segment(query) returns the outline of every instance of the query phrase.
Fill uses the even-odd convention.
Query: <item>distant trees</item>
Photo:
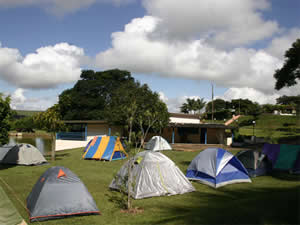
[[[204,107],[206,103],[204,100],[204,98],[199,99],[195,99],[187,98],[185,104],[184,102],[180,108],[180,111],[183,113],[191,113],[196,114],[196,113],[200,114],[200,112]]]
[[[295,85],[300,78],[300,39],[297,39],[292,45],[292,47],[285,52],[285,62],[282,68],[275,71],[274,77],[276,80],[275,89],[279,90],[283,88],[284,87],[289,87]]]
[[[9,96],[5,97],[4,96],[1,92],[0,94],[0,146],[8,143],[9,138],[8,137],[8,133],[10,129],[9,120],[11,113],[12,112],[10,106],[10,98]]]

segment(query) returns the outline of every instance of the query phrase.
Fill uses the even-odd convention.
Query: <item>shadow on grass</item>
[[[300,183],[298,187],[282,188],[272,187],[274,188],[263,188],[231,190],[225,187],[218,189],[216,194],[209,193],[193,192],[193,201],[190,207],[182,206],[180,204],[166,205],[160,205],[161,209],[169,216],[157,221],[151,221],[151,224],[184,224],[188,225],[197,224],[300,224],[300,216],[299,212],[300,208]]]
[[[0,164],[0,170],[3,170],[11,168],[17,166],[13,164]]]
[[[273,171],[270,173],[270,177],[271,176],[277,179],[291,181],[299,181],[300,183],[300,174],[292,174],[287,171]]]

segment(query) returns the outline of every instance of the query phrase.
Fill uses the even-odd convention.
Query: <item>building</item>
[[[215,124],[209,123],[205,123],[201,121],[199,115],[192,114],[170,113],[170,121],[167,127],[163,129],[162,133],[160,135],[165,138],[168,142],[173,144],[176,143],[186,143],[209,144],[225,144],[226,140],[226,129],[232,130],[232,127],[221,124],[213,123]],[[149,138],[156,134],[149,134]]]
[[[170,113],[170,120],[168,125],[163,129],[161,134],[153,133],[149,133],[146,139],[147,142],[152,136],[159,135],[165,138],[170,143],[183,143],[218,144],[226,144],[226,129],[232,129],[232,127],[221,124],[204,123],[200,121],[200,115],[175,113]],[[69,132],[60,132],[56,134],[56,151],[60,150],[84,147],[88,144],[88,142],[96,136],[105,135],[113,135],[117,134],[121,136],[126,135],[122,128],[123,127],[111,126],[104,120],[75,120],[71,121],[63,121],[69,128]]]

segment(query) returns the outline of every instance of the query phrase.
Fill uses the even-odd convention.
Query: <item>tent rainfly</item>
[[[272,163],[272,169],[279,170],[284,170],[289,171],[292,173],[300,173],[300,145],[275,144],[270,144],[266,143],[263,147],[263,154],[267,155],[267,157]]]
[[[225,150],[220,148],[207,148],[199,153],[192,161],[188,167],[186,176],[191,180],[194,180],[208,185],[217,188],[229,184],[243,182],[251,182],[247,171],[240,161],[233,155]]]
[[[85,149],[85,152],[82,157],[85,159],[108,160],[109,161],[115,160],[127,158],[127,155],[119,138],[112,136],[95,136],[93,140],[89,142]]]
[[[136,199],[140,199],[150,197],[168,195],[184,194],[185,193],[195,191],[194,187],[175,164],[174,162],[160,152],[148,151],[144,151],[139,153],[133,158],[128,161],[122,166],[115,179],[114,178],[110,185],[110,188],[119,190],[124,182],[128,185],[126,179],[128,172],[128,168],[129,162],[133,162],[132,176],[134,185],[134,187],[130,187],[131,189],[132,197]]]
[[[3,225],[27,225],[27,223],[23,219],[18,212],[15,207],[7,196],[3,189],[2,189],[0,185],[0,224]]]
[[[168,150],[172,150],[171,146],[170,145],[163,137],[159,136],[153,136],[147,143],[145,146],[145,149],[155,151]]]
[[[30,222],[62,218],[72,216],[80,216],[96,214],[100,214],[95,202],[85,186],[79,178],[75,174],[65,167],[55,166],[57,167],[52,167],[45,171],[38,180],[27,198],[27,207],[30,218]]]
[[[41,153],[37,148],[30,144],[24,143],[20,143],[22,144],[17,144],[13,147],[7,151],[6,155],[5,155],[0,163],[7,164],[29,165],[37,165],[42,164],[47,162],[43,155]]]
[[[245,150],[239,152],[235,155],[244,166],[247,170],[250,177],[253,177],[265,175],[269,172],[271,171],[271,165],[266,156],[259,151],[257,150]]]

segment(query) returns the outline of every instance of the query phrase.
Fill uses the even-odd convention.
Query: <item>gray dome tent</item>
[[[236,156],[239,160],[244,166],[247,170],[250,177],[253,177],[265,175],[269,172],[270,172],[272,168],[272,164],[268,160],[266,156],[259,151],[257,150],[244,150],[237,153]]]
[[[52,219],[57,219],[72,216],[85,215],[100,214],[100,213],[92,197],[85,186],[77,176],[67,168],[57,166],[48,169],[38,180],[27,198],[27,208],[30,215],[30,222],[41,221]]]
[[[6,155],[5,155],[0,163],[7,164],[29,165],[37,165],[42,164],[47,162],[43,155],[41,153],[37,148],[30,144],[24,143],[20,143],[22,144],[17,144],[7,151]]]
[[[130,159],[134,161],[132,173],[132,177],[136,180],[133,181],[134,185],[134,190],[131,190],[132,196],[133,198],[138,199],[157,196],[183,194],[189,192],[195,191],[194,187],[181,171],[175,164],[174,162],[160,152],[148,151],[139,152],[134,158]],[[126,178],[128,173],[128,167],[129,161],[127,161],[121,168],[116,177],[111,183],[109,188],[116,189],[120,189]]]

